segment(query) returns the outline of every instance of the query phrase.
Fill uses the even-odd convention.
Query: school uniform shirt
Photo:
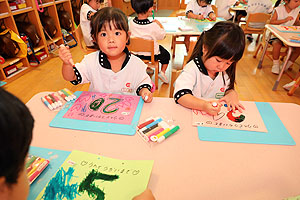
[[[208,18],[211,12],[212,14],[213,12],[211,5],[203,6],[203,7],[198,4],[197,0],[192,0],[187,4],[186,11],[186,15],[191,12],[198,15],[202,15],[206,18]]]
[[[87,4],[85,3],[81,6],[80,13],[80,24],[83,35],[83,37],[84,41],[87,46],[92,46],[94,45],[92,41],[93,40],[91,34],[91,27],[90,23],[91,17],[91,13],[95,13],[96,11],[91,7]]]
[[[281,5],[275,8],[277,15],[277,20],[281,20],[287,18],[288,16],[292,16],[293,18],[293,20],[280,24],[281,25],[290,26],[294,25],[295,22],[299,13],[300,9],[300,7],[298,7],[294,9],[289,13],[286,11],[284,4]]]
[[[226,72],[219,72],[215,78],[215,79],[210,78],[206,69],[200,57],[196,57],[196,58],[189,62],[184,68],[179,76],[175,82],[174,93],[174,98],[177,104],[178,99],[187,94],[191,94],[198,98],[203,98],[207,99],[212,98],[217,98],[217,99],[221,98],[225,95],[225,91],[227,90],[230,83],[230,80]]]
[[[140,20],[136,17],[132,19],[131,19],[129,23],[129,28],[131,32],[131,36],[145,39],[152,40],[154,41],[154,54],[156,55],[160,54],[159,47],[159,43],[158,45],[157,40],[161,40],[165,38],[166,33],[164,29],[162,28],[156,23],[148,19]],[[151,53],[149,52],[136,52],[137,55],[151,56]]]
[[[71,83],[75,85],[81,83],[90,83],[89,91],[95,92],[112,93],[122,94],[129,95],[138,95],[140,90],[143,88],[147,88],[151,90],[152,83],[150,78],[146,71],[147,65],[140,59],[129,52],[127,48],[125,48],[126,57],[120,71],[116,73],[112,71],[110,63],[107,58],[106,54],[101,51],[97,51],[90,54],[84,56],[83,60],[79,63],[76,63],[75,67],[73,67],[77,80],[71,81]]]
[[[273,9],[272,6],[272,1],[270,0],[248,0],[247,13],[248,14],[246,18],[247,21],[249,14],[254,13],[271,13]],[[249,27],[256,28],[264,28],[265,24],[266,23],[257,23],[249,22]]]
[[[225,19],[226,20],[230,19],[231,17],[232,19],[232,16],[229,11],[230,7],[234,5],[236,1],[237,0],[216,0],[215,3],[215,4],[218,9],[218,17],[221,17]]]

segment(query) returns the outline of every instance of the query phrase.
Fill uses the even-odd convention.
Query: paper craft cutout
[[[121,160],[109,158],[93,154],[77,151],[72,151],[72,152],[48,184],[39,195],[37,199],[51,200],[54,199],[61,199],[65,198],[70,200],[75,199],[81,199],[88,200],[86,199],[113,200],[117,199],[120,200],[126,200],[131,199],[135,196],[143,192],[146,188],[149,180],[153,165],[153,161],[149,160]]]
[[[131,122],[135,113],[140,97],[136,96],[128,95],[114,94],[95,92],[90,92],[84,91],[77,99],[71,107],[66,113],[63,117],[66,118],[81,120],[102,122],[122,124],[127,124],[128,126]]]
[[[300,33],[300,26],[290,26],[276,25],[272,25],[272,27],[273,27],[281,32],[296,33]]]
[[[218,128],[241,130],[261,132],[268,132],[257,108],[255,103],[253,102],[242,101],[241,103],[245,108],[241,114],[239,111],[232,112],[227,110],[227,104],[222,104],[221,110],[217,116],[212,116],[202,111],[192,110],[193,120],[193,125],[198,126]]]

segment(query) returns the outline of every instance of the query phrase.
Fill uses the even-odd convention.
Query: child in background
[[[0,87],[0,124],[1,130],[0,134],[1,138],[0,143],[0,200],[26,200],[29,193],[29,184],[25,167],[25,163],[32,137],[32,133],[34,124],[34,120],[28,108],[17,98]],[[150,189],[146,189],[144,192],[132,199],[135,200],[153,200],[155,199]]]
[[[283,4],[275,8],[275,11],[270,21],[271,24],[280,25],[290,26],[295,25],[300,25],[300,22],[297,16],[298,16],[300,10],[299,6],[300,4],[300,0],[285,0],[285,4]],[[281,41],[277,38],[272,38],[271,41],[272,41],[273,49],[273,60],[272,73],[277,74],[279,74],[281,66],[280,67],[279,62],[280,50],[283,45],[282,41]],[[287,69],[292,66],[295,61],[298,57],[300,53],[300,48],[293,48],[293,51],[287,64],[286,69]]]
[[[241,18],[244,17],[248,16],[247,15],[247,12],[244,10],[237,10],[236,13],[236,19],[237,23],[239,23]],[[235,4],[235,6],[239,6],[240,3],[244,5],[247,5],[248,4],[248,0],[238,0]]]
[[[159,72],[158,77],[165,83],[169,83],[168,79],[165,74],[170,60],[170,53],[162,46],[157,44],[157,40],[161,40],[165,38],[166,33],[161,23],[157,20],[150,21],[147,17],[152,16],[153,6],[153,0],[131,0],[131,5],[137,14],[137,16],[129,22],[130,32],[131,30],[131,36],[150,40],[154,40],[154,48],[155,60],[158,60],[162,64],[160,74]],[[142,59],[151,60],[151,54],[148,52],[137,52],[136,55]]]
[[[151,80],[146,71],[147,66],[143,61],[129,52],[126,45],[129,40],[128,21],[124,13],[119,9],[111,7],[105,7],[98,11],[93,17],[91,23],[92,30],[91,31],[92,36],[97,43],[97,46],[100,50],[87,55],[83,59],[80,63],[73,64],[72,56],[68,47],[62,46],[59,50],[59,56],[63,62],[62,70],[63,78],[75,85],[81,83],[90,83],[89,91],[98,92],[123,94],[132,95],[138,95],[142,96],[145,102],[152,102],[152,97],[151,88],[152,84]]]
[[[174,96],[175,102],[180,104],[185,107],[203,111],[211,115],[217,115],[221,108],[220,102],[223,101],[228,105],[228,109],[239,110],[241,113],[244,107],[240,104],[237,93],[234,89],[236,66],[237,62],[242,58],[245,46],[245,38],[243,30],[237,25],[231,22],[217,22],[211,29],[202,33],[196,45],[189,61],[175,82]],[[217,107],[213,105],[214,100],[204,100],[203,98],[208,99],[215,98],[219,99]]]
[[[29,184],[25,167],[25,159],[27,155],[32,137],[32,131],[34,123],[34,120],[28,108],[16,97],[4,90],[0,88],[0,125],[1,129],[0,134],[1,137],[0,142],[0,199],[3,200],[9,199],[18,200],[26,199],[29,192]]]
[[[212,0],[192,0],[187,4],[186,11],[186,16],[189,18],[197,19],[202,20],[207,18],[212,20],[214,21],[216,20],[216,16],[213,10],[212,9],[211,5],[210,5]]]
[[[88,48],[95,48],[92,36],[91,35],[91,26],[90,24],[91,18],[97,11],[97,10],[101,8],[101,3],[105,2],[103,1],[105,0],[88,0],[81,6],[80,13],[80,24],[83,35],[83,38],[85,43]]]
[[[234,5],[236,2],[236,0],[216,0],[215,3],[218,9],[218,17],[221,17],[225,19],[226,20],[232,20],[233,18],[233,17],[230,13],[229,11],[230,7]]]

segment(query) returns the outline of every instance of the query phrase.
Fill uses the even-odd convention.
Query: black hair
[[[6,183],[10,185],[17,183],[18,177],[24,166],[25,159],[27,155],[32,138],[32,132],[34,124],[34,120],[28,108],[16,97],[10,93],[0,88],[0,154],[0,177],[5,177]]]
[[[197,2],[202,1],[206,3],[208,5],[210,5],[212,1],[213,0],[197,0]]]
[[[129,32],[128,20],[127,16],[118,8],[110,7],[106,7],[101,9],[94,14],[91,19],[91,34],[94,40],[95,40],[94,45],[99,49],[97,42],[98,33],[101,32],[102,29],[107,23],[111,29],[111,25],[110,22],[113,22],[115,28],[119,30],[123,30],[127,33],[127,38],[129,38],[128,30]]]
[[[221,21],[223,22],[217,22],[212,28],[207,31],[203,32],[197,42],[191,56],[189,60],[190,61],[197,57],[200,57],[203,53],[202,49],[204,45],[208,51],[204,58],[203,62],[208,59],[214,56],[217,56],[223,59],[234,61],[226,71],[230,79],[230,84],[228,89],[233,89],[234,87],[235,77],[236,63],[242,58],[245,47],[245,36],[243,30],[237,25],[231,22]]]
[[[153,0],[131,0],[131,5],[134,11],[138,14],[143,14],[147,12],[152,6],[153,8]]]

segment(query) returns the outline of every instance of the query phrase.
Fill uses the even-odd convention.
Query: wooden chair
[[[173,98],[174,92],[174,84],[178,76],[179,76],[182,71],[182,70],[187,63],[187,62],[191,56],[195,46],[197,42],[198,41],[191,41],[189,45],[189,50],[187,56],[184,57],[184,59],[182,69],[178,70],[179,69],[172,69],[172,71],[170,87],[169,97],[172,98]]]
[[[270,14],[262,13],[251,13],[248,18],[246,22],[246,24],[242,24],[241,27],[243,29],[245,34],[258,34],[258,36],[256,42],[257,44],[259,40],[261,34],[264,34],[265,28],[255,28],[249,27],[249,23],[262,23],[266,24],[270,18],[271,16]]]
[[[158,86],[158,80],[159,62],[154,60],[154,41],[136,37],[130,37],[130,44],[127,46],[129,50],[130,51],[134,54],[136,52],[150,52],[151,54],[151,60],[143,60],[144,64],[145,63],[152,68],[156,69],[155,70],[155,87],[157,90]]]
[[[86,54],[87,54],[97,51],[97,49],[88,48],[85,43],[83,37],[83,35],[80,24],[79,24],[75,30],[75,35],[77,39],[80,49]]]

